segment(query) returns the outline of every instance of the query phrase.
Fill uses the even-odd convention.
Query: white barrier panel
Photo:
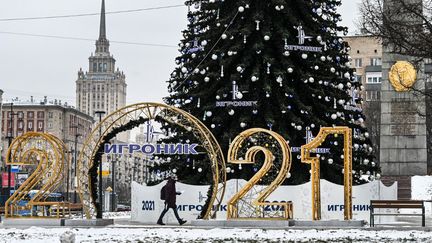
[[[146,223],[155,223],[164,207],[164,203],[160,198],[160,191],[165,182],[159,184],[154,186],[145,186],[134,182],[132,183],[131,220]],[[367,184],[353,187],[353,219],[369,221],[369,204],[371,199],[397,199],[397,184],[387,187],[379,181],[374,181]],[[294,186],[281,186],[269,196],[268,201],[292,201],[294,209],[294,219],[311,220],[311,182],[305,184]],[[180,217],[190,221],[196,219],[202,209],[207,197],[208,186],[198,186],[176,183],[176,187],[177,191],[184,191],[182,194],[177,196],[177,205]],[[321,180],[322,220],[337,219],[343,219],[344,191],[343,186],[331,183],[325,180]],[[228,181],[224,199],[220,210],[217,215],[217,219],[226,219],[226,203],[242,186],[247,181],[234,179]],[[171,209],[166,215],[164,222],[173,223],[177,222]],[[279,210],[276,206],[270,210]]]
[[[411,179],[411,199],[416,200],[432,200],[432,176],[413,176]],[[432,212],[431,206],[431,202],[427,202],[429,203],[425,203],[426,214],[431,214]]]

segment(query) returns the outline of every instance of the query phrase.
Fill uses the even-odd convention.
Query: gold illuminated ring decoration
[[[57,208],[57,213],[50,216],[59,218],[65,216],[65,210],[68,206],[68,202],[56,202],[46,201],[50,194],[56,190],[64,178],[64,168],[68,166],[70,160],[65,144],[59,139],[51,134],[36,132],[28,132],[14,139],[11,144],[7,152],[6,161],[6,165],[36,166],[35,170],[28,178],[8,199],[5,204],[5,217],[21,217],[20,210],[27,210],[33,212],[33,206],[48,206]],[[38,190],[31,199],[29,193],[33,190]],[[23,201],[28,201],[27,205],[19,205]],[[36,214],[30,217],[47,217],[49,216],[40,216]],[[62,213],[60,213],[59,209],[62,209]]]
[[[104,137],[116,128],[124,126],[130,121],[139,119],[154,120],[160,120],[183,127],[193,134],[199,140],[200,144],[207,152],[208,157],[211,162],[212,176],[213,179],[212,184],[213,188],[211,197],[209,199],[208,207],[204,209],[205,213],[203,219],[215,218],[221,204],[225,190],[226,179],[225,162],[222,151],[216,139],[206,126],[194,116],[180,109],[163,104],[155,103],[139,103],[124,107],[108,115],[98,124],[94,128],[91,133],[86,139],[78,159],[78,183],[77,190],[83,205],[84,213],[88,219],[96,217],[96,206],[91,194],[92,190],[91,185],[91,179],[88,170],[94,166],[93,162],[99,148],[103,142]]]
[[[272,131],[260,128],[253,128],[242,132],[235,138],[229,148],[228,155],[228,162],[236,164],[254,164],[256,160],[256,155],[262,151],[265,157],[263,166],[228,202],[227,215],[227,219],[260,219],[283,220],[292,218],[292,202],[267,202],[265,201],[272,192],[283,183],[290,169],[291,163],[291,151],[285,139],[280,135]],[[271,184],[267,186],[257,185],[260,181],[269,171],[274,165],[273,161],[275,157],[269,149],[267,144],[263,146],[258,145],[248,148],[244,155],[244,159],[239,156],[243,156],[240,151],[242,147],[246,147],[251,137],[258,134],[268,136],[269,139],[275,139],[280,148],[282,159],[280,168],[277,168],[278,174]],[[265,210],[270,207],[275,206],[283,209],[282,211],[276,210]],[[249,197],[246,195],[253,195]]]
[[[344,137],[344,208],[344,220],[352,220],[352,130],[348,127],[322,127],[319,132],[319,133],[312,141],[305,145],[301,146],[301,161],[305,163],[311,164],[312,199],[312,216],[313,220],[321,220],[321,205],[320,182],[320,161],[319,157],[311,157],[310,153],[314,153],[315,149],[319,147],[325,140],[328,135],[333,134],[336,136],[341,133]]]
[[[413,65],[410,63],[406,61],[398,61],[392,66],[390,71],[389,74],[389,80],[392,85],[397,92],[402,92],[407,91],[413,86],[416,81],[416,75],[417,77],[416,71]]]

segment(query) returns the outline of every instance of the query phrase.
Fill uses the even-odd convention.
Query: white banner
[[[414,200],[427,200],[430,202],[425,203],[426,214],[431,214],[432,212],[431,206],[432,202],[432,176],[413,176],[411,179],[411,199]],[[417,211],[418,213],[418,210],[414,210],[412,211]]]
[[[164,201],[160,200],[160,191],[165,182],[159,184],[154,186],[146,186],[133,182],[132,184],[131,217],[133,221],[148,223],[155,223],[164,207]],[[370,200],[375,199],[397,199],[397,184],[387,187],[379,181],[375,181],[370,183],[353,187],[353,219],[369,221],[369,208]],[[311,220],[311,182],[305,184],[294,186],[281,186],[274,191],[267,200],[270,201],[292,201],[294,210],[294,219]],[[207,197],[208,186],[197,186],[184,184],[177,182],[176,187],[177,191],[183,191],[183,194],[177,196],[177,204],[179,216],[189,221],[196,219],[202,209]],[[325,180],[321,180],[322,220],[339,219],[343,220],[344,190],[343,186],[331,183]],[[228,181],[223,202],[221,208],[217,215],[217,219],[226,219],[226,203],[241,187],[247,181],[234,179]],[[173,223],[177,223],[171,208],[165,216],[164,222]],[[278,210],[276,207],[272,210]]]

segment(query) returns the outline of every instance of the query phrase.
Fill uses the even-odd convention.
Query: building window
[[[380,100],[380,92],[378,91],[366,91],[366,101],[373,101]]]
[[[28,121],[27,124],[27,131],[33,131],[33,121]]]
[[[48,118],[53,118],[53,112],[48,112]]]
[[[20,131],[24,129],[24,122],[22,121],[18,121],[18,130],[20,130]]]
[[[98,71],[101,72],[102,70],[102,63],[98,63]]]
[[[33,119],[34,117],[34,112],[33,111],[29,111],[28,113],[27,111],[27,116],[29,119]]]
[[[368,77],[367,82],[368,83],[381,83],[382,79],[381,77]]]
[[[19,119],[23,119],[24,117],[24,112],[20,111],[18,113],[18,117]]]
[[[44,124],[44,122],[42,121],[38,121],[37,124],[37,130],[39,131],[43,131],[44,129],[43,130]]]
[[[106,72],[107,70],[107,63],[104,63],[103,66],[103,71]]]
[[[43,119],[44,117],[44,112],[42,111],[38,111],[37,114],[37,118],[39,119]]]
[[[361,68],[362,66],[362,59],[360,58],[356,58],[354,59],[355,63],[355,67],[357,68]]]
[[[382,65],[382,59],[380,58],[371,58],[371,66],[378,66]]]
[[[372,97],[372,91],[366,91],[366,101],[371,101]]]
[[[93,72],[97,71],[97,64],[95,63],[93,63]]]
[[[48,124],[48,128],[51,129],[53,126],[52,122],[49,122]]]

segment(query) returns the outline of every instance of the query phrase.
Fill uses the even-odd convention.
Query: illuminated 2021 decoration
[[[241,133],[233,141],[228,152],[228,162],[236,164],[254,164],[258,153],[262,152],[264,156],[264,164],[239,192],[228,201],[228,219],[262,219],[281,220],[293,218],[293,206],[291,202],[265,202],[269,195],[281,185],[289,171],[291,164],[291,153],[288,145],[282,136],[272,131],[260,128],[252,128]],[[69,164],[69,160],[64,143],[52,134],[30,132],[16,138],[8,150],[6,163],[12,165],[36,165],[36,169],[32,174],[14,193],[6,202],[5,217],[13,217],[20,216],[19,211],[29,209],[35,206],[51,206],[64,209],[68,207],[67,202],[47,202],[50,192],[55,191],[62,179],[64,166]],[[93,134],[101,128],[106,133],[118,122],[124,122],[132,116],[146,116],[149,120],[158,117],[193,131],[202,142],[202,146],[205,147],[212,162],[212,172],[216,186],[212,192],[212,197],[206,211],[204,219],[214,218],[224,195],[226,179],[226,171],[224,159],[219,146],[213,136],[196,118],[178,109],[161,104],[151,103],[142,103],[126,107],[107,117],[94,129],[92,135],[87,139],[85,148],[81,153],[79,162],[80,181],[78,188],[87,217],[92,218],[94,211],[93,202],[86,197],[91,192],[90,183],[83,184],[83,178],[89,178],[89,165],[83,164],[85,158],[91,158],[102,143],[104,137]],[[331,134],[344,136],[344,210],[345,220],[352,220],[352,140],[351,129],[347,127],[330,127],[322,128],[314,140],[301,147],[301,157],[303,162],[312,164],[312,202],[313,220],[321,220],[321,213],[319,165],[319,158],[310,156],[324,142],[327,136]],[[267,144],[256,143],[248,149],[250,139],[258,135],[272,141],[272,147],[278,147],[281,161],[275,162],[275,157]],[[258,185],[271,169],[277,169],[276,176],[269,185]],[[276,206],[284,210],[264,210],[268,206]],[[34,196],[28,198],[28,191],[39,189]],[[28,203],[24,206],[17,204],[24,199],[28,199]],[[57,210],[56,217],[64,216],[65,212]],[[247,193],[253,191],[254,197],[247,197]],[[244,152],[245,158],[239,157]]]
[[[344,208],[344,220],[352,220],[352,130],[347,127],[323,127],[313,141],[301,147],[301,158],[302,162],[311,164],[312,199],[312,215],[313,220],[320,220],[321,218],[320,174],[320,162],[319,157],[311,157],[311,153],[314,153],[316,149],[323,143],[328,135],[333,134],[336,136],[340,134],[344,136]]]

